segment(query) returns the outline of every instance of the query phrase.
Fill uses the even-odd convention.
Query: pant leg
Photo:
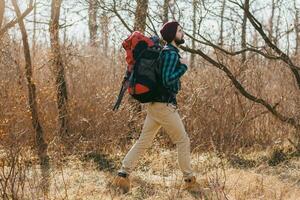
[[[154,120],[148,110],[146,118],[143,127],[142,132],[139,138],[134,145],[127,154],[123,160],[121,169],[120,171],[128,174],[133,170],[136,165],[139,158],[151,145],[153,140],[159,129],[161,127],[159,123]]]
[[[182,121],[177,110],[177,109],[167,105],[166,103],[160,103],[159,108],[160,112],[155,115],[155,119],[160,122],[160,123],[170,137],[174,144],[176,144],[178,155],[178,160],[180,168],[183,173],[184,178],[187,178],[193,176],[193,174],[191,166],[190,145],[190,140],[186,132]]]

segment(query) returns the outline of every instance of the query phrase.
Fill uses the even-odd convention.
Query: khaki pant
[[[179,165],[184,177],[185,178],[193,176],[191,167],[190,152],[190,141],[183,124],[181,119],[176,108],[174,108],[171,104],[154,102],[148,105],[147,114],[142,131],[141,135],[137,141],[127,154],[124,159],[122,163],[122,167],[120,171],[124,172],[129,174],[135,167],[140,156],[150,147],[155,136],[160,128],[163,127],[166,131],[170,137],[173,143],[177,145],[178,159]]]

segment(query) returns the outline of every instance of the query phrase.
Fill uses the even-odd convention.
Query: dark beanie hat
[[[167,43],[171,43],[175,38],[177,30],[177,28],[179,25],[179,23],[175,21],[171,21],[173,22],[169,22],[165,23],[160,31],[162,37]]]

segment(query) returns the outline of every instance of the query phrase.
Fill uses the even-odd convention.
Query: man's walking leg
[[[190,145],[190,140],[185,130],[184,126],[180,117],[176,109],[167,108],[166,111],[167,112],[161,123],[164,128],[174,144],[176,144],[178,155],[178,162],[181,170],[185,179],[193,176],[193,174],[191,166]],[[167,104],[166,107],[168,107]]]
[[[182,121],[178,113],[178,111],[173,108],[167,106],[166,104],[167,109],[164,109],[166,113],[163,116],[161,124],[166,130],[173,142],[177,146],[178,158],[179,165],[181,170],[183,174],[184,182],[183,189],[186,190],[194,192],[201,192],[201,188],[194,175],[192,171],[191,164],[190,141],[190,140],[186,132]]]
[[[121,169],[119,171],[118,175],[114,181],[116,186],[122,189],[125,193],[129,191],[130,189],[130,182],[128,177],[130,172],[133,170],[137,163],[139,158],[146,150],[146,149],[150,147],[154,138],[160,127],[159,123],[158,123],[153,119],[149,113],[148,113],[143,126],[142,132],[138,140],[130,150],[127,154],[123,160]]]
[[[160,124],[154,120],[151,116],[152,115],[147,114],[147,116],[145,120],[141,135],[137,141],[127,154],[123,160],[122,165],[121,171],[126,172],[124,173],[129,173],[133,170],[136,165],[139,158],[151,145],[154,138],[160,127]]]

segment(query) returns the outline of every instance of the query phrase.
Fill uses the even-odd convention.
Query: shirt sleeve
[[[179,61],[179,57],[177,53],[172,51],[169,51],[165,53],[163,57],[162,70],[162,81],[164,86],[167,87],[171,86],[173,84],[177,81],[178,81],[181,76],[187,71],[187,67],[185,64],[181,64],[177,66],[177,64]]]

